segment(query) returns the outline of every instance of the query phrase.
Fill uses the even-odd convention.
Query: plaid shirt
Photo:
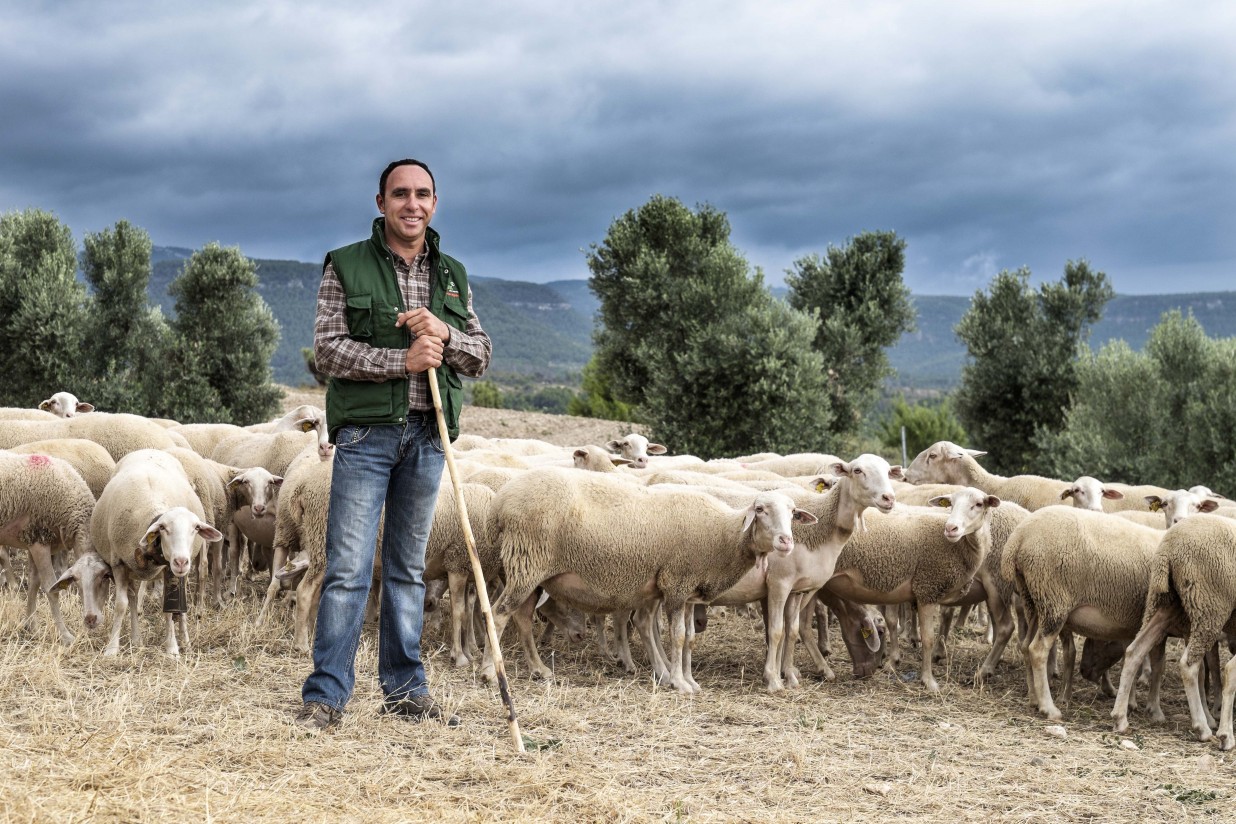
[[[407,377],[409,387],[408,406],[410,410],[433,410],[433,405],[427,372],[409,374],[405,372],[406,350],[376,348],[351,339],[346,321],[346,295],[331,263],[325,267],[317,298],[314,345],[317,370],[327,375],[355,380],[379,382]],[[452,328],[443,352],[443,362],[467,377],[480,377],[490,363],[492,344],[473,310],[470,286],[467,300],[468,318],[464,333]],[[429,305],[431,281],[427,251],[422,251],[410,264],[397,254],[393,254],[398,282],[405,308],[409,310]]]

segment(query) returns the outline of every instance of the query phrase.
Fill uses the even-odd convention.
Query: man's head
[[[426,231],[436,209],[436,185],[432,174],[424,163],[410,159],[392,162],[384,171],[380,179],[380,191],[376,198],[377,207],[385,218],[385,238],[392,251],[406,258],[417,255],[423,247]]]

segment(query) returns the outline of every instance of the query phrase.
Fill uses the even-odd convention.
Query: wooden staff
[[[453,451],[441,401],[436,368],[429,367],[428,378],[434,405],[438,427],[468,553],[472,567],[477,597],[484,619],[501,697],[508,710],[509,730],[517,751],[524,754],[525,748],[518,724],[512,696],[510,692],[481,564],[467,513],[462,487],[453,457]]]

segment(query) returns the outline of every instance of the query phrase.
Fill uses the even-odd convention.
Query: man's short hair
[[[436,181],[431,170],[424,162],[410,158],[392,161],[384,170],[381,174],[379,184],[379,194],[385,198],[385,187],[390,174],[395,169],[401,166],[410,165],[416,166],[421,168],[429,175],[435,194],[436,192]]]

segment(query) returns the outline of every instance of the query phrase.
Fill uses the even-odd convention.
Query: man
[[[392,162],[380,176],[372,238],[332,251],[326,256],[316,311],[314,345],[317,368],[329,377],[326,404],[330,440],[336,445],[327,527],[326,564],[313,653],[314,669],[302,688],[303,705],[294,722],[314,732],[337,725],[355,684],[354,663],[367,601],[379,525],[384,511],[378,669],[384,700],[380,711],[415,720],[445,717],[441,707],[430,697],[420,653],[424,592],[424,556],[445,459],[426,371],[435,366],[450,437],[457,437],[463,389],[458,374],[479,377],[489,365],[492,344],[475,315],[465,269],[457,260],[439,252],[439,234],[429,227],[437,205],[436,185],[430,169],[421,161],[406,159]],[[454,727],[460,720],[451,714],[445,721]]]

